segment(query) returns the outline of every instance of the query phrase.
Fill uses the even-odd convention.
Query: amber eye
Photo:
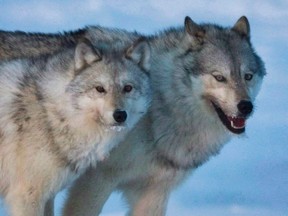
[[[99,93],[105,93],[106,92],[104,88],[102,87],[104,86],[97,86],[96,89]]]
[[[225,82],[226,80],[226,78],[224,76],[220,75],[213,75],[215,79],[219,82]]]
[[[244,75],[245,80],[249,81],[252,80],[253,76],[253,74],[248,73]]]
[[[131,85],[125,85],[123,89],[124,92],[127,93],[131,92],[133,88]]]

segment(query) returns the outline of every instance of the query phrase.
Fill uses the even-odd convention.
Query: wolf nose
[[[249,115],[252,112],[253,108],[253,104],[249,101],[243,100],[239,102],[237,106],[239,111],[241,112],[241,114],[245,115]]]
[[[115,110],[115,112],[113,114],[113,118],[114,118],[116,122],[121,123],[125,122],[126,118],[127,120],[127,115],[126,111],[119,110]]]

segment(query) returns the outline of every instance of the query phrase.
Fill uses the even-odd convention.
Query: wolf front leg
[[[127,200],[129,205],[129,211],[128,216],[164,216],[166,212],[167,204],[171,191],[180,183],[181,183],[186,176],[188,172],[182,170],[178,170],[173,168],[167,167],[158,167],[158,169],[154,170],[153,174],[149,177],[144,178],[140,178],[135,181],[127,183],[124,187],[121,188],[124,194],[124,196]]]
[[[54,216],[54,197],[53,197],[49,199],[46,203],[45,207],[45,211],[44,216]]]
[[[166,208],[168,199],[170,192],[170,188],[164,187],[160,185],[154,186],[156,185],[150,185],[145,187],[131,186],[130,186],[124,190],[124,195],[126,198],[128,202],[130,209],[128,214],[126,215],[131,216],[164,216],[166,212]]]
[[[100,214],[104,205],[106,201],[109,197],[111,193],[115,190],[117,182],[105,175],[105,172],[101,172],[101,169],[90,169],[75,182],[69,191],[68,198],[65,205],[63,212],[63,216],[91,216]]]
[[[11,184],[10,188],[11,188],[5,198],[5,200],[9,207],[9,211],[11,216],[43,216],[44,214],[44,210],[45,202],[43,201],[43,197],[41,193],[39,193],[39,191],[34,190],[32,186],[31,187],[27,187],[21,184],[17,185],[13,187]]]

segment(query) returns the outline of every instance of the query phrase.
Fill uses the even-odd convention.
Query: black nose
[[[116,110],[115,111],[113,114],[113,116],[116,122],[121,123],[125,122],[126,118],[127,120],[127,115],[126,111]]]
[[[245,115],[249,115],[252,112],[253,108],[253,104],[249,101],[243,100],[239,102],[237,106],[239,111],[241,112],[241,114]]]

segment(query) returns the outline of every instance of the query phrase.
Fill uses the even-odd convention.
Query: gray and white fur
[[[151,49],[151,68],[150,72],[153,95],[152,103],[147,113],[119,146],[111,152],[110,157],[98,164],[97,169],[91,169],[76,181],[70,192],[67,203],[64,209],[64,215],[70,216],[99,215],[105,202],[113,191],[120,190],[129,205],[128,215],[139,216],[160,216],[165,215],[167,201],[172,190],[179,184],[195,169],[207,161],[212,156],[217,155],[223,146],[234,136],[245,132],[246,121],[252,114],[254,110],[254,101],[260,89],[265,72],[264,64],[252,46],[250,38],[250,26],[246,17],[241,17],[233,27],[223,27],[212,24],[197,24],[186,16],[184,28],[172,28],[153,36],[148,37]],[[133,40],[140,35],[123,31],[117,32],[104,28],[103,33],[98,27],[95,32],[91,26],[86,32],[85,36],[92,39],[93,43],[106,37],[113,40]]]
[[[208,24],[198,25],[187,16],[184,28],[173,28],[150,38],[151,52],[151,76],[153,92],[152,104],[147,113],[119,146],[111,152],[109,159],[101,162],[96,169],[91,169],[74,184],[64,210],[64,215],[99,215],[106,200],[113,191],[120,190],[129,205],[128,215],[139,216],[160,216],[165,215],[167,202],[171,191],[179,184],[195,169],[207,161],[212,156],[217,155],[225,143],[229,141],[232,136],[244,133],[246,119],[252,115],[255,98],[259,91],[265,72],[264,64],[251,45],[249,24],[246,17],[241,17],[233,27],[224,28],[216,25]]]
[[[108,50],[93,47],[88,39],[84,40],[69,48],[65,48],[57,53],[32,58],[3,61],[0,65],[0,191],[9,207],[10,216],[42,216],[46,205],[46,215],[52,215],[53,199],[57,192],[72,182],[88,168],[96,166],[97,161],[103,160],[108,157],[110,151],[124,138],[127,133],[146,112],[151,100],[151,91],[148,72],[150,51],[149,45],[143,39],[125,48],[111,46]]]

